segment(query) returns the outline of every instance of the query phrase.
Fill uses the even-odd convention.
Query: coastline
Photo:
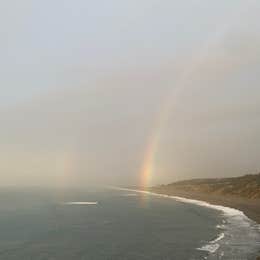
[[[151,188],[142,191],[148,192],[162,196],[167,196],[178,200],[179,197],[181,201],[186,200],[186,202],[193,203],[208,207],[209,206],[217,210],[221,210],[225,212],[224,208],[234,210],[240,212],[242,217],[243,216],[254,223],[258,226],[259,234],[260,232],[260,199],[251,199],[243,198],[235,196],[226,196],[214,195],[196,192],[172,191],[166,191],[156,187],[157,188]],[[255,259],[260,260],[260,248],[257,255]],[[211,246],[211,241],[208,246]],[[213,246],[213,251],[215,250]],[[217,246],[216,250],[219,248]]]
[[[223,196],[214,196],[206,194],[191,192],[193,193],[181,192],[183,191],[167,192],[163,191],[159,188],[139,189],[118,188],[119,190],[123,190],[128,191],[141,193],[149,195],[162,197],[175,199],[176,200],[185,203],[195,204],[199,206],[211,208],[215,210],[221,211],[224,215],[232,221],[236,221],[236,227],[238,227],[243,223],[247,223],[251,226],[252,225],[254,231],[252,231],[260,234],[260,199],[255,200],[229,196],[221,197]],[[220,246],[219,242],[225,237],[225,233],[220,233],[218,237],[207,244],[197,249],[200,250],[207,251],[211,254],[215,254]],[[260,260],[260,249],[256,248],[256,252],[254,248],[252,252],[254,252],[254,259]],[[244,232],[248,232],[245,229]]]
[[[176,190],[177,191],[169,191],[158,188],[150,188],[143,191],[149,191],[157,194],[171,196],[181,197],[183,198],[196,200],[206,202],[213,205],[218,205],[220,206],[232,208],[240,211],[244,213],[244,215],[255,222],[260,225],[260,199],[250,199],[234,196],[229,196],[231,195],[225,196],[208,194],[197,192],[188,192]]]
[[[251,199],[243,198],[235,196],[225,196],[213,195],[202,193],[196,192],[174,191],[170,191],[164,190],[159,187],[151,188],[131,188],[113,187],[109,187],[114,189],[147,194],[160,196],[165,197],[171,197],[177,200],[185,200],[189,203],[198,204],[202,206],[211,207],[217,209],[216,207],[225,207],[231,209],[237,210],[244,214],[247,218],[251,220],[260,226],[260,199]],[[209,205],[201,205],[204,203]]]

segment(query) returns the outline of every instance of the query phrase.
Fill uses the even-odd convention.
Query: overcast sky
[[[151,184],[165,183],[186,178],[235,176],[260,171],[260,16],[260,2],[256,0],[204,1],[107,0],[89,1],[84,0],[68,1],[9,0],[0,2],[0,123],[0,185],[85,185],[98,183],[105,184],[138,184],[147,148],[154,135],[158,137],[152,160],[153,169]]]

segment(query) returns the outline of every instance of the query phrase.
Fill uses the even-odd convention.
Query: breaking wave
[[[83,201],[79,201],[77,202],[64,202],[61,204],[66,205],[96,205],[99,203],[97,201],[91,202]]]
[[[237,256],[241,257],[238,259],[248,259],[248,256],[255,254],[259,250],[260,244],[260,225],[259,225],[250,219],[240,210],[229,207],[218,205],[211,204],[207,202],[198,200],[185,198],[181,197],[162,194],[146,191],[130,189],[116,187],[117,190],[128,191],[151,195],[158,197],[170,198],[180,202],[187,203],[204,207],[210,208],[221,212],[224,218],[222,224],[216,226],[216,229],[221,230],[221,233],[213,240],[206,243],[198,248],[198,250],[207,251],[209,254],[207,259],[233,259]]]

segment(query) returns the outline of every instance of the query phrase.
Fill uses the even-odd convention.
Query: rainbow
[[[223,26],[225,26],[224,30],[218,30],[211,38],[206,40],[204,44],[202,44],[200,51],[196,53],[196,55],[191,57],[191,59],[188,64],[184,69],[178,79],[172,91],[168,94],[166,98],[162,104],[162,108],[156,118],[155,126],[153,129],[152,133],[148,139],[139,175],[140,177],[140,187],[149,187],[153,182],[153,177],[155,174],[155,166],[156,156],[158,152],[161,137],[166,126],[169,118],[176,102],[175,97],[176,99],[178,93],[190,84],[192,84],[192,76],[198,76],[198,70],[201,74],[203,71],[203,64],[207,63],[207,59],[211,54],[215,52],[215,48],[218,47],[217,43],[221,42],[228,31],[232,28],[234,24],[229,22],[235,19],[229,19],[229,21]],[[238,19],[240,13],[243,12],[243,7],[239,10],[234,10],[235,12],[233,18]]]
[[[155,124],[156,126],[154,131],[151,135],[148,141],[143,162],[141,168],[141,170],[140,177],[141,175],[140,184],[141,187],[145,187],[149,186],[152,182],[152,178],[155,170],[155,161],[156,153],[158,150],[162,133],[163,133],[163,128],[164,128],[168,117],[170,113],[169,106],[165,106],[158,117],[157,123]]]

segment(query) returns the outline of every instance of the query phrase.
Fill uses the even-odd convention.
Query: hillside
[[[151,188],[151,190],[158,192],[168,193],[177,192],[186,192],[207,194],[214,195],[228,195],[245,198],[252,199],[260,199],[260,173],[258,174],[241,176],[241,177],[226,178],[206,179],[195,179],[183,181],[175,182],[167,185],[163,185]]]

